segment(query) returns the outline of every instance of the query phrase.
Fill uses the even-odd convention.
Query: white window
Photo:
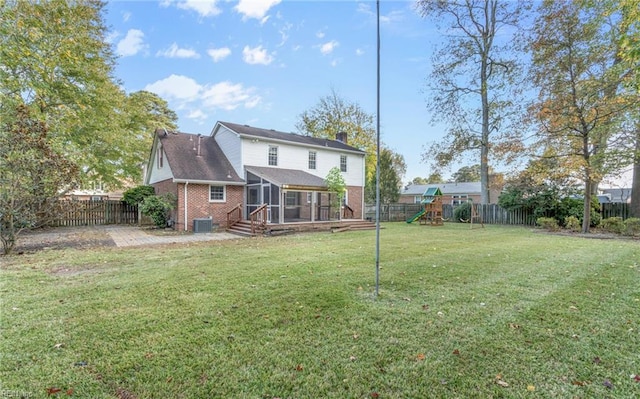
[[[417,195],[415,196],[414,197],[414,203],[421,203],[422,199],[422,196],[421,195]]]
[[[226,193],[225,186],[219,185],[211,185],[210,188],[210,196],[209,201],[212,202],[225,202],[226,200]]]
[[[341,155],[340,158],[340,168],[341,172],[347,172],[347,156],[345,155]]]
[[[269,146],[268,155],[268,164],[271,166],[277,166],[278,164],[278,147],[276,146]]]
[[[468,195],[464,194],[460,195],[454,195],[450,196],[452,197],[451,203],[453,206],[457,206],[467,202],[468,200]]]
[[[308,160],[308,168],[312,170],[315,170],[316,168],[316,161],[317,153],[314,151],[309,151]]]

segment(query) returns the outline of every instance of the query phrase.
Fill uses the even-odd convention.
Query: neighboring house
[[[69,192],[65,194],[64,198],[71,200],[89,200],[93,201],[112,200],[122,200],[124,191],[123,190],[113,191],[107,191],[96,189],[93,190],[89,189],[78,189]]]
[[[218,121],[208,136],[157,130],[145,174],[145,184],[154,185],[157,194],[172,193],[176,195],[178,203],[172,217],[175,228],[181,230],[192,230],[194,219],[211,218],[214,224],[226,227],[227,214],[239,205],[244,218],[263,204],[267,205],[267,222],[273,224],[330,221],[341,217],[340,210],[331,207],[335,194],[329,192],[324,180],[331,168],[336,167],[341,169],[347,188],[344,204],[353,211],[353,219],[363,219],[364,199],[364,152],[346,143],[346,133],[339,133],[336,140],[324,139]]]
[[[423,200],[423,196],[428,189],[439,188],[442,193],[442,203],[456,206],[462,203],[466,202],[470,199],[475,203],[480,203],[481,199],[481,182],[452,182],[446,183],[420,185],[410,185],[406,187],[401,191],[398,203],[419,203]],[[497,203],[498,197],[500,192],[492,189],[490,193],[490,203]]]
[[[603,193],[598,196],[600,203],[631,203],[631,188],[606,188],[599,190]]]

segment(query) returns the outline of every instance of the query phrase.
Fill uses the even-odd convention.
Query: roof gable
[[[233,183],[241,184],[245,181],[236,174],[233,167],[216,142],[213,137],[209,137],[178,132],[167,132],[159,131],[158,139],[166,156],[166,160],[172,170],[174,180],[206,182]]]

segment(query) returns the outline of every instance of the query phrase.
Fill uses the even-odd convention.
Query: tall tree
[[[562,167],[580,172],[580,179],[584,185],[584,210],[582,232],[588,232],[590,227],[591,198],[594,192],[594,186],[607,173],[620,167],[619,145],[611,145],[612,133],[620,124],[631,104],[627,96],[619,95],[618,88],[623,77],[620,72],[615,43],[611,38],[611,27],[594,8],[585,7],[579,2],[545,0],[540,7],[540,17],[534,25],[531,46],[533,54],[532,80],[539,89],[538,102],[531,108],[540,123],[540,142],[546,147],[553,147],[561,162]]]
[[[115,58],[110,45],[105,39],[107,30],[103,20],[104,1],[96,0],[67,1],[63,0],[37,1],[8,0],[0,3],[0,117],[6,116],[23,103],[31,108],[32,117],[47,122],[50,144],[68,158],[79,165],[84,175],[115,185],[130,177],[140,173],[139,154],[141,140],[147,143],[149,138],[127,131],[129,102],[113,75]]]
[[[480,180],[481,170],[481,166],[478,164],[471,166],[464,166],[460,168],[452,175],[452,179],[456,182],[476,182]]]
[[[131,158],[129,162],[132,165],[138,165],[138,167],[133,169],[129,172],[130,179],[137,182],[140,181],[141,166],[145,162],[150,147],[153,141],[153,135],[156,129],[164,129],[168,131],[175,131],[177,128],[177,114],[170,108],[165,100],[153,93],[146,91],[138,91],[129,94],[126,99],[126,115],[123,119],[123,129],[125,134],[134,138],[130,143],[136,147],[130,149]]]
[[[51,147],[46,124],[33,118],[28,107],[21,105],[13,113],[5,112],[0,127],[0,209],[0,239],[5,254],[11,252],[20,233],[25,229],[37,227],[48,221],[56,207],[56,202],[61,190],[74,188],[78,172],[78,166],[67,160],[56,150]]]
[[[322,138],[335,139],[338,132],[347,132],[347,143],[366,152],[365,160],[367,181],[375,174],[376,160],[376,132],[374,115],[369,114],[361,108],[359,104],[350,102],[339,96],[335,89],[332,89],[330,94],[320,98],[319,102],[312,108],[303,112],[299,117],[296,127],[301,134]]]
[[[380,155],[380,159],[379,163],[380,167],[380,185],[380,202],[383,204],[390,204],[398,201],[402,182],[398,174],[398,167],[397,163],[399,159],[404,161],[402,157],[398,157],[393,151],[387,148],[382,148]],[[376,174],[374,174],[367,186],[367,193],[368,201],[375,201],[376,195],[375,191],[376,183]]]
[[[620,25],[622,26],[619,45],[619,56],[632,73],[629,78],[625,83],[625,87],[637,95],[640,91],[640,0],[621,0],[617,1],[609,1],[612,9],[612,14],[618,12],[621,17],[619,20]],[[630,139],[634,149],[633,158],[633,167],[632,188],[630,210],[632,216],[640,218],[640,111],[637,107],[635,110],[635,126],[632,132]]]
[[[458,160],[467,152],[471,152],[480,158],[481,203],[489,203],[489,162],[495,159],[508,161],[522,152],[522,132],[518,124],[520,113],[517,92],[522,82],[519,78],[521,69],[517,60],[512,34],[520,22],[521,14],[529,8],[527,2],[500,0],[418,0],[418,6],[423,16],[431,18],[446,29],[447,41],[433,56],[433,68],[428,81],[428,87],[433,93],[430,98],[428,107],[432,110],[434,121],[443,121],[449,126],[447,134],[443,141],[432,144],[423,155],[423,161],[434,163],[435,168],[445,167]]]

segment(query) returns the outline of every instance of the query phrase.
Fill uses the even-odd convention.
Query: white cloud
[[[239,13],[243,15],[243,20],[253,18],[259,20],[262,25],[267,21],[268,17],[266,15],[270,8],[280,3],[282,0],[240,0],[234,9]]]
[[[220,14],[222,10],[218,8],[216,4],[218,0],[185,0],[177,1],[167,0],[163,0],[159,3],[161,7],[168,7],[174,3],[178,9],[191,10],[197,12],[200,16],[205,17],[215,16]]]
[[[358,48],[357,50],[356,48],[356,54],[357,56],[361,56],[365,54],[365,51],[362,49]]]
[[[321,31],[318,31],[315,35],[316,37],[321,39],[325,37],[325,33]]]
[[[132,12],[123,12],[122,14],[122,18],[123,22],[128,22],[132,14],[130,13]]]
[[[127,56],[132,56],[136,54],[146,48],[144,41],[144,33],[137,29],[130,29],[127,34],[123,39],[118,42],[116,49],[117,54],[124,57]]]
[[[206,119],[209,117],[200,109],[194,109],[196,110],[192,110],[187,116],[187,118],[196,120],[201,121]]]
[[[340,59],[335,59],[333,60],[332,60],[330,64],[332,67],[336,67],[341,61]]]
[[[227,47],[222,47],[224,48],[214,48],[207,50],[207,54],[212,58],[214,62],[218,62],[229,56],[231,54],[231,50]]]
[[[177,44],[173,43],[170,47],[165,50],[157,52],[156,56],[160,56],[168,58],[192,58],[197,59],[201,57],[195,50],[191,49],[183,48],[179,48]]]
[[[273,56],[269,55],[266,49],[264,49],[260,46],[253,48],[248,47],[250,46],[245,46],[243,50],[243,59],[246,63],[251,64],[258,64],[269,65],[273,60]]]
[[[332,53],[337,46],[339,46],[339,42],[333,40],[331,41],[320,45],[320,50],[323,55],[326,55]]]
[[[262,98],[255,93],[256,89],[252,87],[247,88],[240,83],[225,81],[214,84],[201,85],[190,77],[173,74],[166,78],[147,85],[144,89],[165,98],[174,110],[184,110],[187,118],[201,121],[208,118],[208,113],[216,109],[233,110],[241,106],[245,108],[254,108],[262,102]]]
[[[225,81],[216,84],[208,88],[202,95],[204,105],[211,108],[218,108],[226,110],[233,110],[242,105],[246,108],[251,108],[256,106],[261,101],[260,97],[254,94],[254,88],[244,88],[242,84],[235,84]]]
[[[162,97],[173,99],[190,101],[197,98],[202,89],[201,85],[191,78],[181,75],[172,74],[167,78],[155,82],[146,86],[144,89],[145,90],[155,93]]]

